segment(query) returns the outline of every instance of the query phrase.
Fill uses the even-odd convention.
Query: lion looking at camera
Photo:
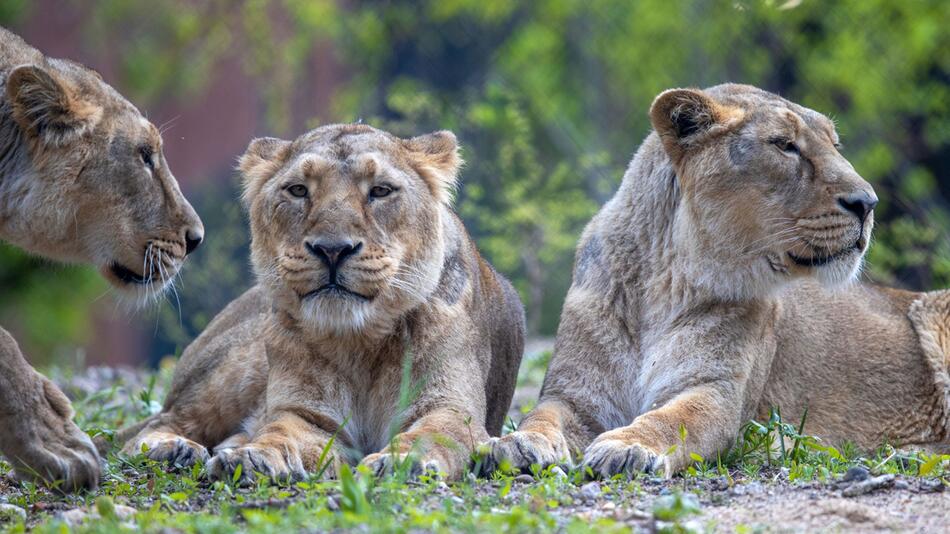
[[[227,307],[183,354],[162,413],[147,421],[123,451],[185,466],[204,459],[213,477],[229,478],[241,466],[242,479],[249,482],[257,472],[280,480],[320,470],[319,460],[333,439],[329,476],[341,462],[362,462],[378,473],[391,470],[396,462],[409,459],[414,472],[433,471],[455,478],[464,473],[475,444],[499,433],[512,395],[523,348],[524,318],[515,289],[482,259],[449,203],[460,163],[455,135],[444,131],[405,140],[365,125],[329,125],[290,141],[267,138],[254,140],[240,161],[251,224],[252,258],[259,284]],[[408,405],[400,407],[400,390],[409,387]]]
[[[657,97],[649,113],[654,129],[632,160],[619,190],[587,227],[578,246],[572,284],[563,311],[556,344],[537,407],[526,416],[516,432],[488,442],[485,472],[507,462],[519,469],[562,462],[583,451],[583,463],[599,476],[657,470],[668,475],[688,466],[694,453],[711,460],[735,443],[741,424],[778,406],[787,420],[801,420],[807,408],[807,432],[838,444],[848,439],[865,449],[888,443],[937,451],[950,449],[950,380],[947,372],[950,343],[950,292],[916,293],[855,283],[871,231],[877,196],[840,153],[835,125],[823,115],[751,86],[727,84],[704,90],[668,90]]]

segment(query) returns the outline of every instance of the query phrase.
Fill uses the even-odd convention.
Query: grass
[[[262,532],[364,530],[379,532],[431,531],[436,532],[628,532],[631,527],[668,532],[690,532],[710,527],[696,521],[711,482],[729,486],[756,481],[769,483],[780,479],[790,484],[834,481],[853,466],[864,466],[875,474],[892,473],[910,477],[944,478],[950,475],[950,456],[901,452],[887,445],[864,457],[851,445],[836,449],[807,434],[806,422],[796,427],[784,421],[778,409],[765,421],[745,424],[734,450],[714,461],[699,459],[684,473],[667,482],[644,476],[627,479],[619,476],[592,487],[597,494],[594,500],[580,488],[587,482],[587,474],[578,470],[536,469],[535,480],[529,483],[515,473],[497,472],[489,481],[472,476],[450,485],[428,475],[409,481],[407,468],[397,468],[392,475],[377,479],[362,469],[344,468],[337,480],[321,480],[318,475],[300,482],[272,485],[265,479],[246,489],[227,482],[208,482],[200,465],[184,472],[170,472],[154,461],[109,456],[101,487],[94,493],[62,496],[30,483],[16,484],[5,477],[10,466],[0,461],[0,499],[29,511],[26,522],[14,517],[0,520],[0,529],[16,533],[31,529],[40,532],[109,532],[178,530],[188,532]],[[76,400],[77,422],[92,435],[107,434],[160,409],[158,401],[171,378],[171,365],[164,365],[158,372],[109,378],[110,387],[86,386],[92,393],[66,389]],[[80,526],[68,526],[58,514],[78,507],[93,513]],[[538,374],[529,361],[522,379],[531,381]],[[58,382],[72,384],[75,377],[59,375]],[[123,506],[135,508],[134,516],[124,517]]]

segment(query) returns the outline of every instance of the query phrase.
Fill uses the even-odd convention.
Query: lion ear
[[[253,139],[244,153],[239,159],[238,168],[243,177],[244,199],[248,203],[260,190],[264,183],[272,177],[286,162],[290,153],[291,142],[276,138],[265,137]]]
[[[667,152],[674,161],[678,160],[688,148],[711,135],[729,130],[742,119],[743,113],[741,109],[720,104],[703,91],[695,89],[670,89],[657,96],[650,108],[650,118],[653,126],[660,137]]]
[[[450,203],[457,184],[457,178],[459,170],[463,162],[459,152],[459,146],[455,135],[449,131],[444,130],[420,136],[404,141],[405,146],[409,150],[412,165],[415,170],[426,182],[433,195],[441,202]]]
[[[56,146],[61,146],[76,139],[95,127],[102,115],[102,107],[84,101],[77,97],[69,87],[55,78],[53,74],[41,67],[34,65],[21,65],[13,69],[9,74],[6,81],[6,98],[11,104],[12,116],[17,123],[28,135],[42,139],[46,143]]]

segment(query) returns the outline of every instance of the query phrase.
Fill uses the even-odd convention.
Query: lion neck
[[[708,231],[689,208],[688,199],[684,198],[675,171],[654,133],[644,142],[627,171],[618,193],[605,208],[605,218],[601,227],[615,251],[611,265],[614,278],[621,281],[629,299],[639,303],[640,312],[659,321],[665,321],[717,303],[754,304],[773,295],[783,286],[778,283],[765,262],[739,257],[721,237]]]

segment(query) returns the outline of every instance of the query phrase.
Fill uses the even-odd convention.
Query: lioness
[[[491,471],[505,459],[518,468],[560,462],[583,449],[583,463],[599,476],[657,470],[669,475],[688,465],[692,452],[711,460],[734,444],[741,424],[778,406],[787,420],[799,420],[808,408],[805,431],[838,443],[849,439],[865,449],[889,442],[938,450],[948,448],[950,292],[912,293],[854,282],[868,244],[877,196],[841,154],[833,122],[821,114],[754,87],[728,84],[704,90],[670,90],[659,95],[649,110],[654,131],[635,154],[618,192],[586,228],[578,246],[572,286],[566,299],[555,348],[539,402],[514,433],[490,441],[485,469]]]
[[[0,238],[35,254],[56,260],[94,264],[112,285],[131,298],[143,300],[160,292],[176,275],[184,257],[202,242],[203,224],[182,194],[164,159],[159,131],[95,72],[67,60],[48,58],[12,33],[0,27],[0,80],[4,89],[0,99]],[[89,438],[71,421],[72,411],[68,400],[58,388],[31,368],[11,336],[0,328],[0,450],[23,477],[37,477],[64,489],[95,488],[99,477],[99,458]]]
[[[129,455],[145,450],[149,457],[185,465],[212,457],[208,466],[212,477],[230,477],[240,464],[243,481],[253,480],[255,471],[275,478],[298,477],[318,469],[321,455],[334,435],[329,476],[343,460],[361,460],[376,472],[391,470],[395,460],[411,459],[413,472],[436,471],[455,478],[464,472],[475,443],[498,434],[512,396],[523,347],[524,323],[522,306],[513,287],[483,260],[449,204],[460,161],[455,135],[444,131],[405,140],[365,125],[329,125],[313,130],[291,142],[272,138],[255,139],[240,160],[252,233],[252,261],[260,284],[228,306],[183,354],[162,413],[151,419],[123,449]],[[401,390],[409,403],[400,411]],[[408,382],[403,382],[404,361],[408,366]]]

